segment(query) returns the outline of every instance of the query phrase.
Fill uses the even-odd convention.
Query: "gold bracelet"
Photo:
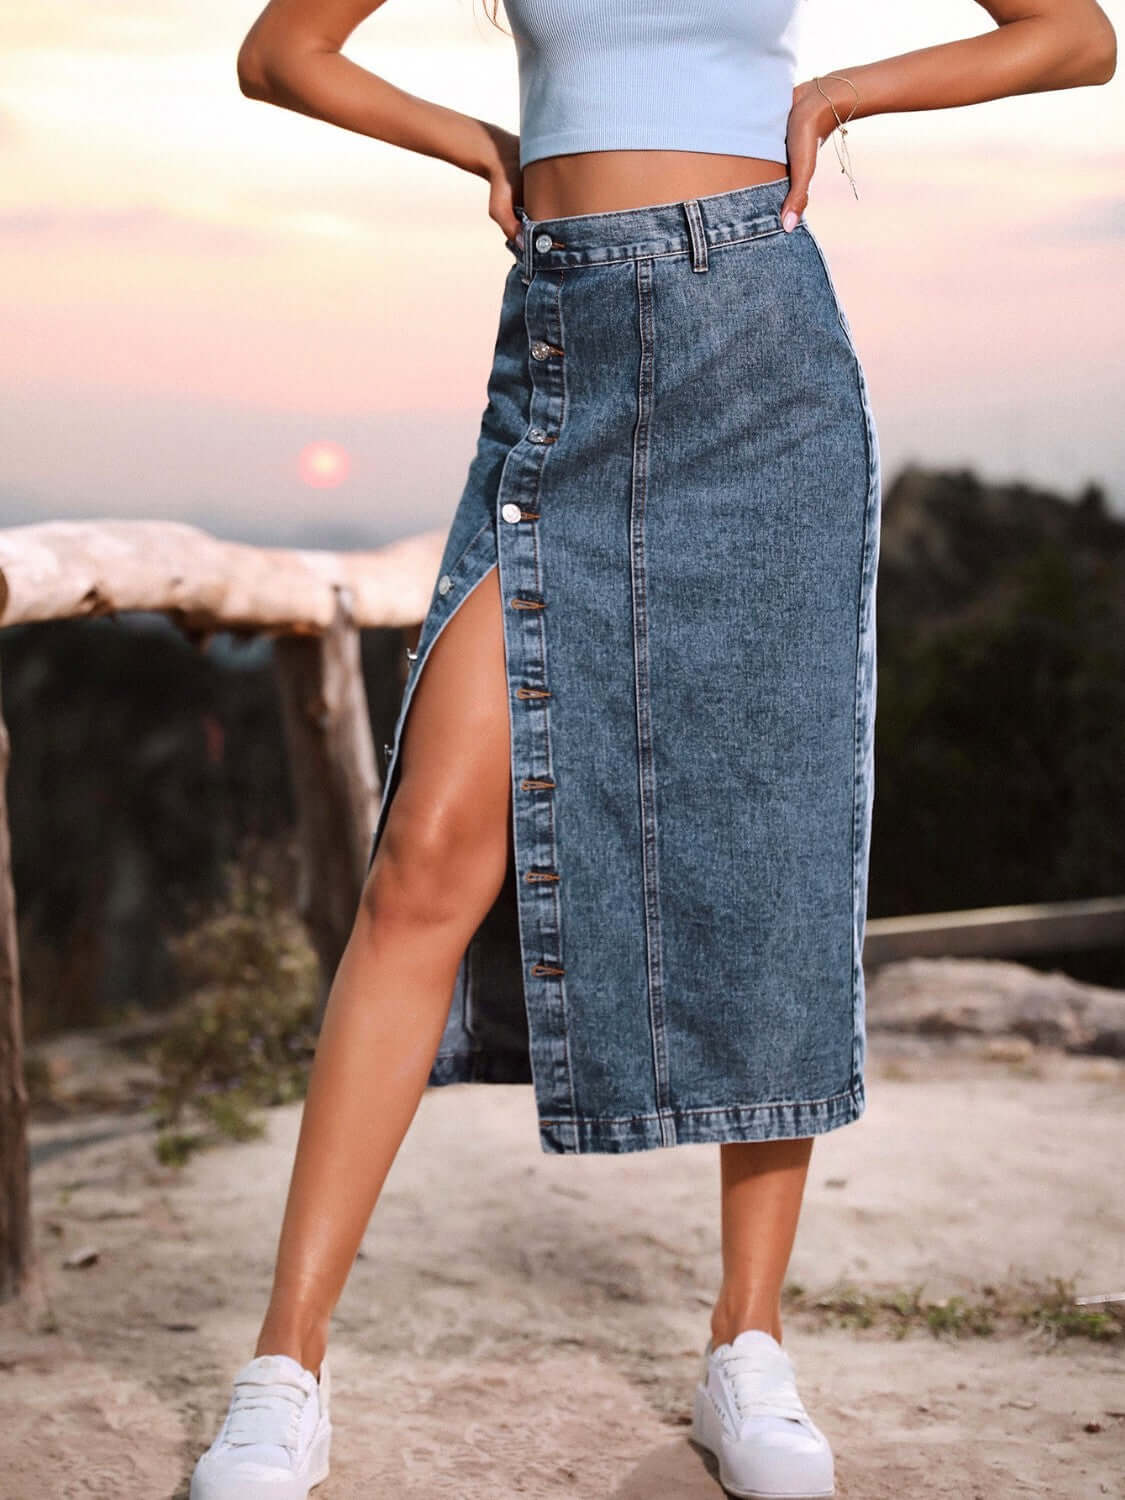
[[[857,201],[859,197],[851,170],[850,153],[847,146],[846,137],[847,133],[846,124],[854,115],[859,103],[858,90],[852,81],[842,75],[822,75],[838,79],[847,83],[856,95],[855,102],[845,122],[841,120],[833,102],[820,86],[819,77],[813,77],[818,90],[828,102],[836,120],[837,129],[832,132],[836,153],[841,165],[841,171],[847,174]]]

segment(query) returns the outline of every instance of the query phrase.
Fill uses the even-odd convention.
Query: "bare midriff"
[[[753,157],[679,150],[635,149],[595,151],[545,157],[528,162],[522,172],[523,208],[533,221],[579,214],[610,212],[720,193],[777,179],[787,174],[787,163]]]

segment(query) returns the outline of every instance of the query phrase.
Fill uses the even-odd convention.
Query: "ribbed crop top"
[[[786,162],[786,128],[794,83],[798,0],[503,0],[516,47],[520,98],[520,165],[547,155],[610,149],[675,149],[728,153]]]

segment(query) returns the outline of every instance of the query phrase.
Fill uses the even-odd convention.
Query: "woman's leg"
[[[723,1282],[712,1315],[712,1337],[715,1348],[748,1329],[761,1329],[782,1340],[780,1297],[795,1236],[813,1143],[812,1138],[729,1143],[721,1145],[722,1229]]]
[[[326,1347],[330,1319],[390,1166],[420,1102],[447,1018],[458,965],[475,930],[502,888],[510,838],[510,760],[506,673],[499,588],[495,566],[459,607],[435,641],[414,692],[400,748],[401,773],[349,940],[331,986],[311,1069],[279,1244],[273,1287],[254,1355],[285,1352],[317,1372]]]

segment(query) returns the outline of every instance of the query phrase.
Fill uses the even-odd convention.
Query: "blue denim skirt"
[[[481,431],[404,687],[372,847],[372,861],[396,787],[403,726],[434,641],[488,570],[499,566],[511,725],[512,854],[504,887],[464,953],[430,1082],[533,1083],[541,1147],[549,1153],[624,1152],[682,1144],[810,1136],[848,1124],[864,1111],[864,931],[873,782],[875,592],[881,507],[879,450],[866,381],[824,254],[807,222],[782,230],[785,177],[747,188],[627,210],[530,220],[512,241]]]

